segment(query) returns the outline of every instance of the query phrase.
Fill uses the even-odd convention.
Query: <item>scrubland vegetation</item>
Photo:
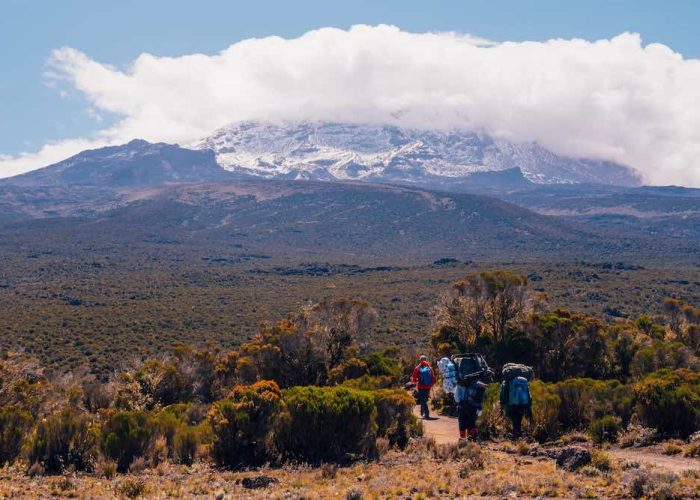
[[[86,368],[105,382],[115,369],[127,369],[132,361],[159,356],[177,343],[233,349],[256,336],[262,322],[274,321],[307,303],[334,297],[359,297],[370,303],[377,311],[377,321],[357,339],[359,344],[377,350],[395,346],[405,350],[427,343],[433,326],[433,309],[440,291],[469,273],[494,268],[493,263],[440,258],[434,265],[388,266],[374,262],[357,265],[340,264],[335,261],[287,261],[232,249],[190,249],[165,245],[142,248],[131,243],[118,246],[86,242],[76,237],[76,255],[53,251],[37,252],[38,241],[19,248],[0,241],[0,349],[28,353],[48,369],[62,371]],[[526,264],[504,263],[497,267],[528,277],[530,288],[546,294],[549,307],[579,312],[612,323],[649,314],[662,314],[663,299],[676,293],[689,303],[700,304],[700,270],[692,267],[641,267],[637,264],[613,262],[534,262]],[[92,253],[84,256],[85,248],[92,248]]]
[[[175,344],[164,355],[139,360],[105,378],[85,370],[61,371],[46,369],[30,354],[5,352],[0,361],[0,458],[5,470],[0,495],[22,495],[22,485],[32,484],[46,495],[87,496],[92,489],[106,496],[248,495],[260,486],[265,495],[332,496],[346,497],[463,495],[626,496],[665,498],[700,495],[698,475],[656,476],[633,463],[621,464],[603,451],[607,446],[632,447],[664,442],[664,454],[691,457],[700,456],[700,309],[670,296],[654,307],[659,313],[611,321],[550,306],[544,293],[534,290],[526,277],[507,271],[473,272],[449,286],[436,287],[431,311],[431,337],[414,342],[414,349],[377,348],[363,342],[381,319],[381,313],[362,300],[334,298],[305,306],[277,321],[262,324],[250,340],[231,350]],[[527,442],[506,446],[500,441],[508,430],[498,407],[498,384],[490,384],[479,424],[485,444],[441,445],[423,436],[423,428],[413,415],[414,397],[400,387],[412,371],[419,348],[434,358],[458,352],[479,350],[497,371],[507,361],[532,364],[538,379],[532,383],[533,417],[527,429]],[[588,466],[574,472],[557,468],[548,456],[548,448],[590,441],[597,447]],[[450,401],[436,388],[433,403],[438,409]]]

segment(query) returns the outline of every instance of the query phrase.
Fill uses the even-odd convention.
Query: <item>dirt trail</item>
[[[459,435],[457,419],[453,417],[445,416],[434,414],[427,420],[422,419],[420,413],[420,409],[417,405],[413,411],[414,415],[422,421],[425,436],[434,438],[438,444],[454,443],[458,441]]]
[[[686,458],[679,456],[671,456],[645,449],[625,448],[627,449],[611,449],[607,452],[622,462],[635,462],[645,465],[650,465],[668,470],[674,472],[680,473],[687,470],[693,470],[700,471],[700,460],[691,458]]]
[[[621,462],[637,462],[643,465],[652,466],[678,473],[688,470],[700,470],[700,460],[678,456],[669,456],[647,449],[632,448],[624,449],[614,448],[606,451]],[[437,444],[457,443],[459,437],[457,419],[453,417],[439,415],[435,414],[430,420],[421,419],[419,406],[415,406],[413,413],[422,422],[425,436],[434,438]]]

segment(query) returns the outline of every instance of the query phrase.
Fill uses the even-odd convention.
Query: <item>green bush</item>
[[[255,465],[263,463],[275,457],[276,446],[273,437],[276,421],[284,412],[284,404],[279,387],[274,381],[262,381],[249,386],[239,386],[234,389],[229,399],[219,401],[213,404],[208,417],[208,421],[213,433],[212,456],[217,465],[228,467]]]
[[[488,385],[482,407],[482,413],[477,422],[479,428],[479,432],[482,437],[489,438],[494,438],[506,434],[506,422],[500,408],[499,400],[500,388],[500,383],[493,383]]]
[[[16,406],[7,406],[0,408],[0,466],[13,461],[20,454],[23,439],[32,424],[32,417],[29,411]]]
[[[354,389],[368,391],[372,391],[397,387],[391,377],[385,376],[375,376],[365,375],[359,378],[347,380],[343,383],[343,386]]]
[[[697,370],[700,364],[697,358],[688,347],[679,342],[672,342],[661,340],[655,340],[649,345],[637,351],[631,365],[631,372],[636,378],[640,378],[646,375],[662,369],[672,369],[687,368],[693,370]]]
[[[284,398],[288,411],[287,418],[283,421],[278,437],[287,456],[315,463],[326,461],[343,461],[352,458],[373,456],[376,436],[376,411],[374,397],[370,392],[351,389],[343,386],[328,388],[309,386],[307,387],[295,387],[284,392]]]
[[[617,415],[625,426],[631,417],[633,410],[633,397],[631,389],[616,381],[603,381],[591,379],[569,379],[556,384],[556,392],[560,399],[560,404],[558,414],[559,423],[564,431],[582,430],[590,426],[591,422],[607,415]]]
[[[618,441],[617,440],[621,427],[618,419],[610,415],[606,415],[591,422],[589,429],[589,432],[593,441],[597,443],[612,442]]]
[[[186,426],[181,426],[176,432],[174,436],[171,452],[172,459],[177,463],[190,465],[194,462],[198,446],[200,442],[200,436],[197,428]]]
[[[700,373],[696,373],[686,369],[671,370],[665,369],[649,375],[634,386],[637,413],[643,425],[653,427],[666,436],[675,436],[686,438],[700,428]]]
[[[30,442],[28,457],[30,464],[40,463],[47,473],[59,473],[69,466],[77,470],[88,471],[92,470],[95,456],[95,446],[96,436],[90,415],[77,412],[71,409],[65,409],[50,415],[38,423],[37,428]]]
[[[201,432],[198,414],[200,405],[180,403],[166,407],[153,417],[153,423],[157,429],[157,433],[165,438],[168,450],[168,455],[174,462],[188,464],[193,462],[197,447],[201,440]]]
[[[100,445],[102,451],[107,458],[116,461],[118,472],[126,472],[134,459],[145,455],[156,433],[156,427],[147,413],[133,410],[134,411],[118,411],[106,412],[105,421],[102,427]]]
[[[377,352],[370,354],[364,358],[364,360],[368,368],[369,375],[376,377],[382,376],[391,378],[394,383],[398,383],[401,377],[402,372],[399,360],[394,357],[391,350],[386,350],[382,353]]]
[[[395,445],[403,449],[407,445],[410,438],[418,433],[418,428],[417,421],[412,412],[415,402],[413,396],[406,391],[400,390],[387,390],[377,391],[374,395],[377,412],[376,423],[377,421],[377,435],[388,439],[390,445]]]
[[[151,359],[149,359],[135,372],[134,376],[136,381],[140,384],[142,393],[151,400],[154,404],[164,406],[185,401],[189,401],[193,398],[194,392],[193,380],[173,363],[167,363]]]
[[[355,358],[351,358],[340,363],[340,364],[329,371],[328,379],[328,383],[332,385],[335,384],[339,384],[347,380],[356,379],[368,374],[368,367],[365,361]]]
[[[538,381],[532,381],[530,387],[533,402],[532,407],[532,421],[531,436],[539,442],[544,442],[558,437],[561,431],[561,425],[559,419],[559,409],[561,405],[561,399],[556,392],[555,384],[549,384]]]

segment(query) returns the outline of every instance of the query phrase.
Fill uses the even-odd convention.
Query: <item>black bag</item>
[[[452,361],[455,366],[456,378],[458,384],[466,386],[476,380],[488,377],[490,370],[486,361],[482,355],[477,353],[466,353],[452,356]]]

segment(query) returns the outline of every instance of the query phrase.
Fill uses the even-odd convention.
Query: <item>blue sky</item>
[[[51,50],[65,46],[75,48],[99,62],[123,68],[144,52],[160,56],[177,56],[193,53],[214,54],[240,40],[273,35],[292,38],[316,28],[331,26],[345,29],[356,24],[392,24],[407,32],[448,31],[468,33],[496,41],[514,41],[583,38],[589,40],[609,38],[627,31],[640,33],[645,43],[660,42],[687,58],[700,57],[700,38],[696,34],[700,18],[700,2],[692,0],[596,0],[578,1],[546,0],[378,1],[281,1],[261,0],[241,2],[230,1],[132,0],[109,1],[69,0],[56,1],[3,0],[0,4],[0,154],[14,155],[21,151],[35,151],[48,141],[85,136],[115,120],[106,112],[101,113],[103,122],[98,124],[88,112],[87,102],[80,92],[72,92],[65,98],[42,77]]]

